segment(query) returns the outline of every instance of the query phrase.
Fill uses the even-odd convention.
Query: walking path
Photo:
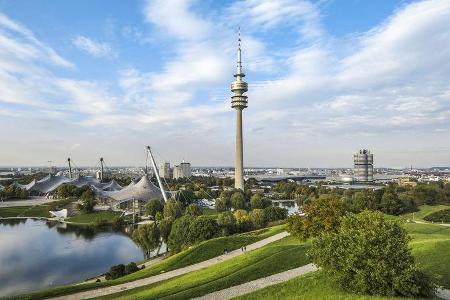
[[[444,289],[438,289],[436,293],[436,296],[442,299],[449,300],[450,300],[450,290]]]
[[[309,264],[304,266],[293,269],[266,277],[255,280],[239,285],[228,288],[211,293],[194,299],[201,300],[222,300],[229,299],[246,294],[247,294],[266,287],[284,282],[299,276],[318,270],[318,268],[313,264]]]
[[[191,272],[205,268],[222,262],[243,254],[242,249],[237,249],[226,254],[195,264],[157,275],[113,286],[91,290],[70,295],[52,298],[50,299],[57,300],[63,299],[70,300],[87,299],[97,297],[104,296],[120,292],[126,290],[137,288],[165,280]],[[287,232],[283,232],[246,246],[248,252],[262,247],[268,244],[279,240],[289,235]]]

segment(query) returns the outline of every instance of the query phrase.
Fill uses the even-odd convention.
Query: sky
[[[374,152],[374,167],[417,167],[450,166],[450,0],[413,1],[397,0],[329,0],[313,1],[291,0],[253,0],[241,1],[207,0],[150,0],[146,1],[96,0],[61,1],[57,0],[0,0],[0,166],[29,166],[64,165],[68,156],[77,166],[95,166],[101,156],[108,165],[144,165],[146,155],[145,146],[150,145],[157,160],[178,163],[183,159],[195,166],[230,166],[234,165],[235,113],[230,106],[230,88],[236,64],[237,30],[241,27],[243,67],[249,87],[247,108],[244,112],[244,167],[352,167],[352,154],[364,147]]]

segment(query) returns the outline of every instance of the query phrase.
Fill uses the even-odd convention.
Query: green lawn
[[[18,297],[15,299],[40,299],[48,297],[61,295],[113,285],[131,281],[147,277],[197,263],[223,254],[225,248],[229,250],[238,249],[245,245],[253,243],[273,235],[281,232],[285,230],[285,224],[276,226],[251,232],[224,237],[215,238],[201,243],[177,254],[171,256],[152,266],[126,276],[117,279],[99,283],[89,283],[79,284],[57,287],[52,289],[40,291]]]
[[[436,276],[439,284],[448,288],[450,288],[450,227],[431,224],[422,224],[406,223],[404,226],[408,232],[412,239],[410,243],[412,248],[412,252],[418,263],[424,268]]]
[[[31,206],[20,206],[16,207],[6,207],[0,208],[0,217],[4,218],[11,217],[16,217],[22,214],[23,213],[27,210],[31,208]]]
[[[306,254],[310,244],[308,243],[303,243],[292,237],[288,237],[270,244],[266,246],[229,260],[210,267],[183,275],[167,280],[153,284],[111,295],[98,299],[187,299],[207,294],[214,291],[233,286],[281,272],[304,265],[310,262]]]
[[[117,212],[109,211],[95,211],[97,212],[85,213],[68,218],[66,221],[78,224],[89,225],[110,224],[116,222],[120,217],[121,213]]]
[[[410,213],[405,214],[400,216],[402,219],[409,220],[417,220],[424,221],[424,217],[428,215],[441,210],[448,209],[450,208],[450,206],[446,205],[422,205],[418,207],[419,211],[418,212]]]
[[[263,300],[266,299],[317,299],[342,300],[346,299],[359,300],[384,300],[395,299],[400,300],[409,298],[399,297],[383,297],[377,296],[357,295],[346,292],[335,286],[323,272],[319,271],[295,278],[286,282],[268,287],[249,294],[234,298],[233,299]]]

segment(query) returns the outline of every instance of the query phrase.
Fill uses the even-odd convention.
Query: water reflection
[[[49,221],[25,219],[9,219],[0,222],[0,297],[44,288],[48,287],[76,282],[108,271],[110,266],[133,261],[138,262],[143,260],[144,256],[139,247],[135,245],[129,236],[121,230],[109,227],[101,228],[83,227]]]

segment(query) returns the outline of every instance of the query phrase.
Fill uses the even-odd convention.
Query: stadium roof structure
[[[154,197],[160,201],[163,201],[163,197],[160,189],[156,185],[152,183],[148,176],[149,175],[145,175],[136,183],[131,183],[127,186],[117,191],[107,191],[101,190],[96,188],[95,190],[97,195],[103,198],[108,198],[112,200],[117,204],[118,204],[132,200],[147,202]]]

